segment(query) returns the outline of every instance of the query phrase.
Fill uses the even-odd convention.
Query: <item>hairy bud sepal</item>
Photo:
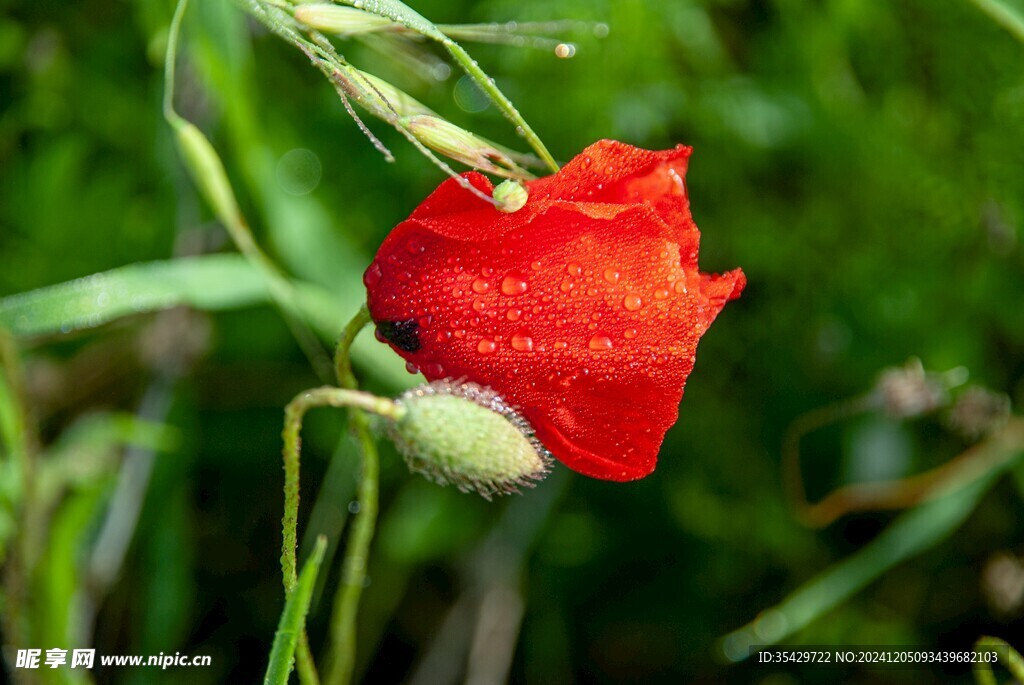
[[[519,414],[493,391],[472,383],[444,380],[420,386],[404,393],[396,402],[401,409],[400,418],[387,426],[390,436],[412,470],[441,485],[453,484],[463,492],[475,491],[488,500],[494,495],[517,493],[522,486],[531,487],[546,476],[551,466],[550,456],[533,434],[532,428]]]

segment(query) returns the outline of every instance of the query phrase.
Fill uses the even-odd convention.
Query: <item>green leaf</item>
[[[124,316],[185,305],[205,310],[225,309],[266,301],[267,291],[261,276],[238,255],[209,255],[168,261],[133,264],[64,283],[0,299],[0,324],[16,335],[25,337],[69,332],[98,326]]]
[[[269,302],[270,296],[262,275],[239,254],[222,254],[134,264],[63,283],[0,299],[0,328],[5,327],[17,336],[27,337],[64,333],[96,327],[122,317],[184,305],[208,311],[245,307]],[[345,288],[332,291],[309,283],[295,282],[297,304],[305,321],[327,342],[335,342],[345,322],[362,303],[364,294],[361,288]],[[376,375],[389,385],[399,389],[408,387],[413,377],[405,373],[399,358],[369,336],[361,336],[352,349],[357,363],[374,366]]]
[[[294,663],[294,655],[298,640],[304,626],[317,577],[327,544],[326,538],[321,536],[318,540],[311,556],[302,569],[295,587],[290,591],[276,632],[263,685],[286,685]]]
[[[821,617],[896,565],[934,546],[958,528],[977,505],[983,495],[1004,470],[1004,464],[957,488],[944,495],[926,502],[906,512],[870,543],[801,586],[777,605],[760,613],[756,619],[722,639],[721,649],[730,661],[739,661],[749,657],[750,646],[777,644]]]
[[[971,0],[977,7],[1019,40],[1024,42],[1024,9],[1011,3],[1007,0]]]

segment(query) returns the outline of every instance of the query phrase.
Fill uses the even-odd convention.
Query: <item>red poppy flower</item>
[[[389,234],[364,276],[370,310],[380,336],[426,378],[461,377],[492,388],[520,410],[553,455],[575,471],[602,479],[624,481],[642,478],[653,470],[664,434],[676,420],[686,378],[693,368],[698,341],[727,301],[738,297],[746,281],[739,269],[720,275],[700,274],[697,263],[699,232],[691,217],[684,179],[691,147],[655,152],[602,140],[587,148],[556,174],[526,183],[530,198],[521,210],[505,215],[449,179]],[[478,190],[491,194],[491,182],[476,172],[465,176]]]

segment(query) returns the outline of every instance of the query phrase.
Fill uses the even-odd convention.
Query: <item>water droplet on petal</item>
[[[677,294],[683,294],[687,292],[687,288],[686,285],[685,280],[681,279],[674,284],[674,289]]]
[[[617,284],[620,278],[620,273],[615,269],[609,268],[604,270],[603,275],[605,280],[609,283],[613,285]]]
[[[663,288],[659,288],[654,291],[654,297],[658,300],[662,300],[666,299],[669,295],[668,289]]]
[[[632,294],[624,296],[623,303],[624,308],[629,311],[637,311],[642,307],[643,303],[642,299],[638,295]]]
[[[582,268],[580,264],[576,262],[570,262],[566,268],[568,274],[572,276],[580,276],[582,272]]]
[[[478,278],[473,281],[472,286],[473,291],[480,294],[486,293],[490,288],[490,284],[484,278]]]
[[[612,349],[613,345],[612,340],[605,333],[596,333],[589,341],[588,345],[591,350],[598,351],[604,351]]]
[[[411,362],[406,362],[405,367],[408,373],[415,374],[419,373],[419,369],[418,366]]]
[[[473,300],[472,307],[476,312],[483,312],[486,308],[486,304],[483,299],[478,297]]]
[[[531,269],[535,271],[539,271],[542,267],[542,263],[539,261],[535,261],[531,263]]]
[[[510,308],[506,313],[506,318],[510,321],[517,321],[521,318],[522,314],[522,310],[514,308]]]
[[[637,334],[636,329],[630,328],[624,331],[623,334],[624,338],[629,339],[634,339]]]
[[[509,296],[521,294],[528,290],[528,284],[525,279],[517,275],[509,275],[504,278],[501,285],[501,289],[504,294]]]
[[[497,349],[497,345],[493,340],[481,339],[477,347],[477,351],[481,354],[492,354]]]
[[[532,351],[534,348],[534,344],[532,339],[523,329],[514,334],[510,342],[513,349],[518,351],[525,352]]]

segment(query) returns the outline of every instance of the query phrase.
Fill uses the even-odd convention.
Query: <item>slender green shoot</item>
[[[305,629],[305,620],[309,609],[315,583],[323,558],[327,542],[325,537],[320,536],[294,587],[288,592],[285,606],[280,618],[272,648],[263,685],[286,685],[294,664],[296,648]]]

